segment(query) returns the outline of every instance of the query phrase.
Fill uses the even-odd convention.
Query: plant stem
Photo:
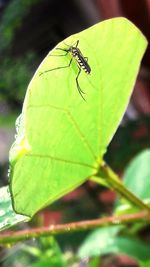
[[[112,216],[93,220],[89,220],[78,222],[74,222],[66,224],[56,225],[52,225],[48,227],[33,228],[28,230],[23,230],[15,232],[13,231],[5,232],[0,234],[0,244],[2,245],[6,244],[10,245],[11,243],[15,243],[20,241],[27,240],[33,238],[45,237],[47,236],[60,234],[64,233],[80,231],[93,229],[99,227],[109,226],[112,225],[127,224],[136,221],[144,221],[142,222],[150,221],[150,215],[147,211],[144,211],[133,214],[129,214],[118,216]]]
[[[102,184],[101,179],[102,181],[102,176],[104,180],[109,186],[111,188],[118,193],[124,197],[129,201],[139,208],[143,210],[143,209],[148,211],[149,213],[150,211],[150,207],[147,205],[139,198],[130,191],[127,188],[121,181],[118,175],[104,162],[103,161],[100,167],[100,170],[96,177],[92,177],[89,179],[97,183]]]

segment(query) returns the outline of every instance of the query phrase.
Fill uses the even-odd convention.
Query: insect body
[[[80,68],[81,68],[86,72],[84,73],[90,74],[91,70],[91,69],[88,63],[88,58],[83,56],[80,50],[79,49],[79,48],[72,46],[68,49],[68,52],[70,52],[75,60],[76,60]],[[78,39],[77,43],[77,45],[79,41]]]
[[[66,68],[70,67],[71,63],[74,58],[78,66],[79,71],[76,77],[76,82],[77,88],[82,98],[85,100],[85,98],[83,96],[84,92],[81,89],[78,80],[79,76],[81,72],[81,69],[83,69],[86,74],[90,74],[91,70],[90,65],[88,63],[88,58],[83,56],[83,55],[78,47],[79,41],[78,39],[75,46],[74,45],[70,46],[66,44],[65,45],[69,47],[67,49],[57,48],[55,49],[67,52],[65,54],[57,55],[49,55],[52,56],[65,56],[69,53],[70,53],[72,57],[68,65],[66,66],[58,67],[53,69],[47,70],[39,74],[40,75],[41,75],[50,71],[52,71],[58,69]]]

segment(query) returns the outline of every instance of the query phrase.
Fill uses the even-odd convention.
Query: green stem
[[[97,228],[98,227],[104,227],[112,225],[126,224],[134,222],[146,222],[150,221],[150,215],[147,211],[142,211],[137,213],[131,214],[127,214],[119,216],[111,216],[93,220],[89,220],[78,222],[74,222],[66,224],[54,225],[47,227],[34,228],[25,230],[17,231],[16,232],[12,231],[4,232],[0,234],[0,244],[2,245],[6,244],[10,246],[12,242],[13,244],[20,241],[27,240],[33,238],[45,237],[48,236],[61,234],[71,232],[83,231]]]
[[[111,188],[118,193],[124,197],[129,201],[139,208],[141,209],[148,210],[146,211],[150,212],[150,207],[147,205],[140,199],[130,191],[128,190],[126,186],[124,186],[119,177],[105,162],[102,162],[101,167],[100,165],[100,170],[96,177],[92,177],[89,179],[99,184],[102,184],[101,179],[102,181],[102,176],[104,180],[109,186]]]

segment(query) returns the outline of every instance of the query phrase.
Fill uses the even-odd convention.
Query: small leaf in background
[[[87,267],[100,267],[100,257],[93,257]]]
[[[39,210],[72,190],[84,182],[89,177],[95,175],[98,171],[103,156],[116,130],[128,104],[139,68],[141,60],[147,45],[147,41],[140,31],[130,22],[124,18],[114,18],[97,24],[77,34],[71,36],[64,41],[58,44],[57,48],[65,49],[67,44],[70,46],[74,44],[79,40],[78,47],[86,58],[88,56],[88,62],[91,68],[91,73],[89,76],[82,70],[78,81],[81,88],[84,92],[85,102],[78,91],[76,81],[77,75],[79,70],[74,59],[70,67],[62,69],[60,67],[68,65],[71,59],[69,53],[65,56],[57,56],[65,52],[55,48],[50,52],[39,67],[29,85],[25,99],[17,138],[10,151],[11,178],[10,189],[12,195],[14,208],[17,213],[33,216]],[[55,68],[55,71],[47,71]]]
[[[119,226],[111,226],[113,227],[108,227],[101,229],[96,230],[94,231],[89,235],[81,246],[79,250],[78,254],[80,258],[97,256],[100,255],[106,255],[111,253],[120,254],[124,254],[141,261],[145,261],[149,259],[150,254],[149,245],[144,244],[144,243],[139,240],[133,239],[126,237],[116,236],[120,229]]]
[[[8,186],[6,186],[1,188],[0,189],[0,231],[4,230],[5,229],[9,228],[16,224],[20,222],[24,222],[30,219],[26,216],[23,216],[15,213],[12,207],[12,202]]]
[[[49,261],[45,260],[39,260],[39,261],[28,266],[29,267],[49,267],[50,266]]]
[[[140,198],[146,201],[144,202],[149,204],[150,200],[150,150],[146,149],[136,156],[127,167],[124,174],[123,181],[127,188]],[[121,214],[129,212],[134,212],[134,208],[133,206],[130,210],[130,205],[126,203],[126,204],[121,203],[121,201],[117,200],[115,212],[117,214]]]
[[[54,237],[51,236],[47,238],[41,238],[40,240],[39,251],[39,255],[33,264],[29,265],[29,267],[50,267],[48,266],[57,267],[67,267],[67,265],[65,262],[64,257],[58,244]],[[37,251],[37,247],[25,246],[23,250],[34,256],[35,256],[35,253],[38,254]],[[34,253],[34,249],[35,251]]]
[[[139,267],[150,267],[150,259],[149,261],[141,262],[139,263]]]
[[[59,267],[68,267],[67,262],[66,264],[65,256],[62,252],[55,238],[51,236],[45,238],[33,239],[28,242],[19,243],[15,246],[9,247],[6,258],[4,254],[4,256],[0,257],[0,267],[2,263],[2,267],[4,262],[4,267],[13,266],[15,267],[19,265],[18,264],[22,264],[18,266],[26,267],[30,267],[37,266],[42,267],[46,266]]]
[[[136,195],[144,200],[145,199],[150,199],[150,150],[148,149],[147,149],[136,156],[131,162],[128,166],[124,174],[124,179],[123,177],[124,183],[130,191],[134,192]]]

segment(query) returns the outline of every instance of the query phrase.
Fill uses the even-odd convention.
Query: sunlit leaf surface
[[[127,106],[135,81],[141,60],[147,44],[146,40],[139,30],[130,22],[126,19],[122,18],[114,18],[116,19],[107,20],[77,34],[71,36],[64,41],[58,44],[57,48],[65,49],[79,41],[78,47],[81,51],[84,57],[88,57],[88,63],[91,68],[91,74],[88,75],[82,70],[78,80],[80,88],[84,93],[85,102],[78,91],[76,81],[79,69],[74,58],[70,67],[64,68],[60,68],[69,64],[71,57],[69,53],[65,56],[59,56],[66,52],[54,48],[41,64],[30,83],[28,88],[23,107],[22,116],[18,124],[18,136],[10,151],[11,179],[10,187],[15,211],[19,213],[31,216],[43,207],[51,203],[72,190],[84,182],[89,177],[96,174],[103,156],[115,132]],[[55,68],[53,71],[47,71]]]

